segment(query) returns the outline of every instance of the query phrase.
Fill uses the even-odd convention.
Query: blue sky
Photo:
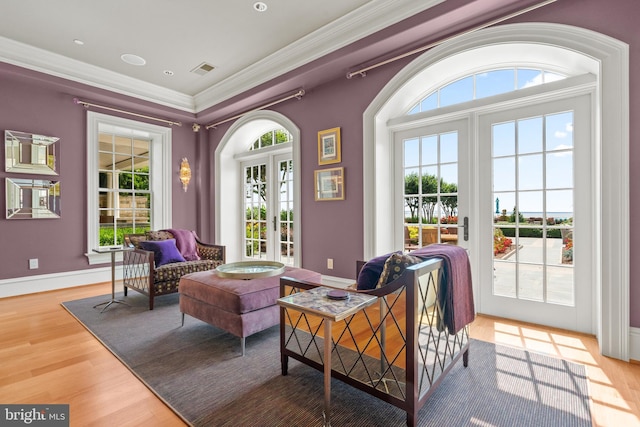
[[[512,213],[518,194],[519,212],[542,212],[546,201],[546,212],[573,212],[573,113],[569,111],[496,124],[492,128],[492,145],[494,194],[493,199],[500,198],[500,208]],[[472,99],[490,96],[563,78],[558,74],[528,69],[505,69],[480,73],[452,82],[422,100],[408,114],[429,110],[442,106],[451,105]],[[406,140],[404,157],[406,174],[418,171],[418,164],[423,164],[422,173],[437,174],[437,160],[439,155],[440,175],[446,182],[457,183],[458,171],[457,157],[458,153],[457,133],[445,133]]]

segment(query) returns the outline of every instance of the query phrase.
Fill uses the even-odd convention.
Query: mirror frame
[[[59,181],[53,181],[36,179],[6,178],[6,219],[46,219],[61,218],[60,201],[61,197]]]
[[[24,173],[50,175],[58,175],[57,168],[58,159],[57,155],[59,148],[59,138],[55,137],[10,130],[5,130],[5,171],[15,173]]]

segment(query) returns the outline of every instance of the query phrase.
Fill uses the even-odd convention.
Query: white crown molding
[[[392,1],[379,0],[373,1],[302,38],[247,68],[195,95],[195,110],[201,111],[252,88],[308,63],[420,12],[441,3],[446,0],[431,0],[418,2],[411,0]]]
[[[5,38],[0,36],[0,61],[58,77],[192,113],[196,113],[250,89],[362,38],[445,1],[446,0],[427,0],[418,2],[414,0],[373,0],[365,5],[291,44],[240,72],[218,83],[194,96],[171,90],[41,49]]]
[[[32,70],[125,95],[194,113],[193,97],[95,66],[0,36],[0,61]]]

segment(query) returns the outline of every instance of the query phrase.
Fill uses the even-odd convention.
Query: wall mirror
[[[47,180],[6,178],[6,219],[33,219],[56,218],[60,218],[60,182]]]
[[[6,163],[5,170],[8,172],[37,174],[58,175],[57,168],[57,160],[56,156],[58,151],[59,138],[17,131],[5,130],[5,153]]]

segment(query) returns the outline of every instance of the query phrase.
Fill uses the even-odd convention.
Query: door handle
[[[469,221],[468,217],[464,217],[463,219],[463,223],[461,226],[459,223],[458,227],[460,228],[463,228],[463,237],[464,241],[468,241],[469,239]]]
[[[275,215],[273,218],[273,231],[277,231],[277,218]]]

